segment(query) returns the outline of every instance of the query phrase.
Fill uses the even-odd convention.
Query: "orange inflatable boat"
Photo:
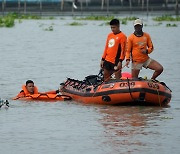
[[[66,95],[52,94],[34,94],[32,95],[28,95],[24,97],[16,97],[12,99],[15,100],[19,100],[30,101],[34,100],[45,101],[60,101],[71,100],[71,97]]]
[[[61,84],[61,92],[62,94],[70,96],[73,100],[84,103],[106,104],[109,105],[133,105],[137,104],[144,105],[155,105],[162,106],[166,105],[170,102],[171,98],[171,90],[167,87],[165,83],[156,81],[148,80],[142,78],[134,79],[129,79],[128,77],[117,80],[111,80],[107,82],[103,82],[101,77],[100,79],[98,75],[92,75],[87,77],[82,81],[76,80],[69,78],[65,82]]]

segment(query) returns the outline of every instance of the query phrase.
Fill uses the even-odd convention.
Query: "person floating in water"
[[[59,90],[54,90],[46,92],[39,92],[37,87],[35,86],[33,81],[31,80],[27,80],[26,83],[26,85],[22,85],[22,89],[16,97],[12,99],[24,98],[22,97],[24,97],[35,94],[55,94],[59,93]]]

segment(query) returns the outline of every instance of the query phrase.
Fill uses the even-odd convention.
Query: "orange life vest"
[[[31,95],[28,91],[26,87],[26,85],[22,85],[22,89],[24,92],[25,96]],[[34,88],[34,94],[38,94],[38,89],[35,85]]]

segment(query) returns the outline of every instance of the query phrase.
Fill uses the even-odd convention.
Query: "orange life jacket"
[[[22,89],[24,92],[25,96],[31,95],[28,91],[26,87],[26,85],[22,85]],[[38,94],[38,89],[35,85],[34,88],[34,94]]]

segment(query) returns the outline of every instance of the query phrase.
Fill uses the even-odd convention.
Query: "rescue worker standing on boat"
[[[122,61],[124,60],[125,56],[126,46],[127,38],[125,34],[121,31],[120,30],[120,23],[118,19],[112,19],[110,22],[110,26],[112,31],[108,36],[106,42],[105,48],[104,51],[100,65],[101,67],[104,71],[104,81],[108,81],[113,73],[115,73],[115,78],[117,79],[121,78]]]
[[[154,72],[151,78],[151,79],[155,80],[163,71],[163,66],[156,61],[150,58],[149,55],[153,50],[153,43],[152,43],[150,35],[147,33],[142,31],[143,25],[143,24],[142,20],[138,19],[137,18],[134,22],[134,33],[129,36],[128,39],[127,43],[126,60],[126,64],[127,68],[130,62],[130,58],[132,61],[132,69],[131,67],[132,77],[134,78],[138,78],[139,73],[142,68],[143,67],[147,69],[148,68],[152,70],[154,70]]]

